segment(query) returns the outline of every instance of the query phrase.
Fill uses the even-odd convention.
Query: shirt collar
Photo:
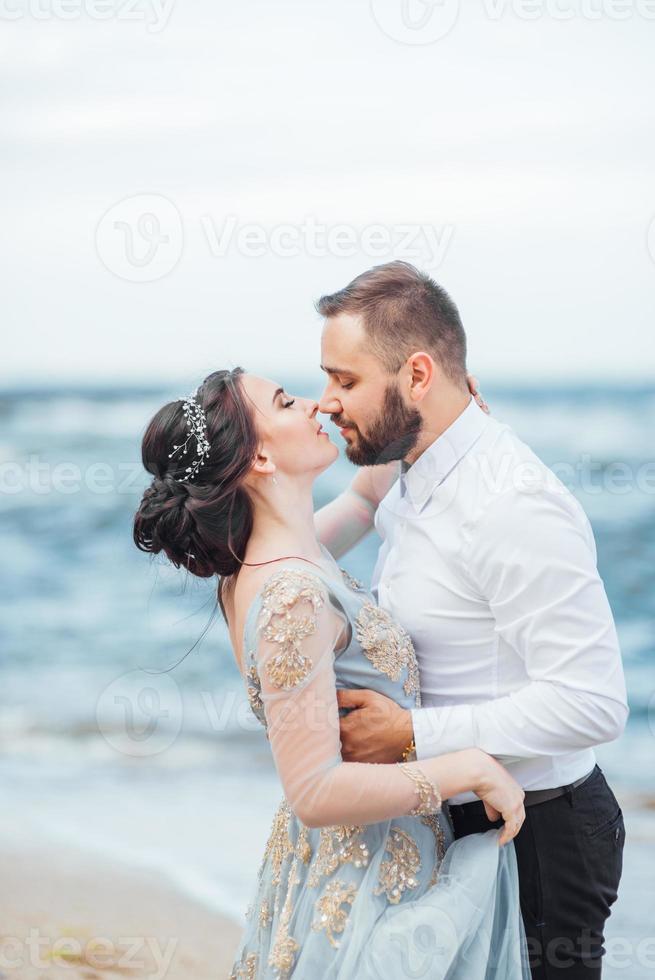
[[[407,493],[417,514],[422,509],[434,490],[458,464],[486,428],[488,417],[471,397],[468,405],[449,427],[424,451],[414,464],[410,465],[401,460],[400,491],[402,497]]]

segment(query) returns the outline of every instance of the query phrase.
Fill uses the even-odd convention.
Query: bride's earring
[[[271,479],[273,485],[277,485],[278,483],[277,479],[274,474]]]

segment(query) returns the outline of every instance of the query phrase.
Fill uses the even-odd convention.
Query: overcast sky
[[[219,0],[99,0],[1,0],[0,68],[4,107],[2,117],[4,382],[190,379],[234,363],[279,378],[318,370],[320,325],[312,302],[372,265],[398,256],[432,272],[459,304],[469,338],[469,365],[487,382],[526,376],[544,379],[652,379],[655,368],[655,125],[655,4],[644,0],[462,0],[361,0],[229,3]]]

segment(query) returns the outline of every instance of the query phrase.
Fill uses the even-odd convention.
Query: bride
[[[408,708],[421,704],[417,660],[409,636],[337,562],[316,535],[312,497],[313,480],[336,460],[339,451],[319,425],[315,401],[290,397],[281,386],[238,369],[211,373],[191,396],[164,405],[149,422],[142,444],[143,464],[153,478],[134,519],[134,541],[141,550],[165,553],[174,564],[202,577],[220,576],[218,596],[252,710],[265,729],[284,794],[272,823],[231,978],[329,978],[368,980],[406,976],[474,980],[495,976],[513,980],[528,978],[513,840],[524,818],[522,789],[500,764],[477,748],[417,761],[410,755],[391,764],[352,763],[341,760],[336,688],[373,688]],[[468,790],[477,793],[492,820],[502,815],[504,827],[454,842],[445,799]]]

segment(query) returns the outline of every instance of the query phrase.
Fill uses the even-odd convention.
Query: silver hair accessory
[[[183,400],[183,410],[189,434],[183,444],[174,444],[173,451],[168,455],[171,459],[178,451],[182,450],[182,455],[186,455],[189,451],[188,444],[192,436],[195,438],[197,458],[186,468],[184,476],[174,478],[179,482],[193,479],[202,465],[210,451],[210,446],[207,433],[207,418],[202,406],[195,400],[199,387]]]

